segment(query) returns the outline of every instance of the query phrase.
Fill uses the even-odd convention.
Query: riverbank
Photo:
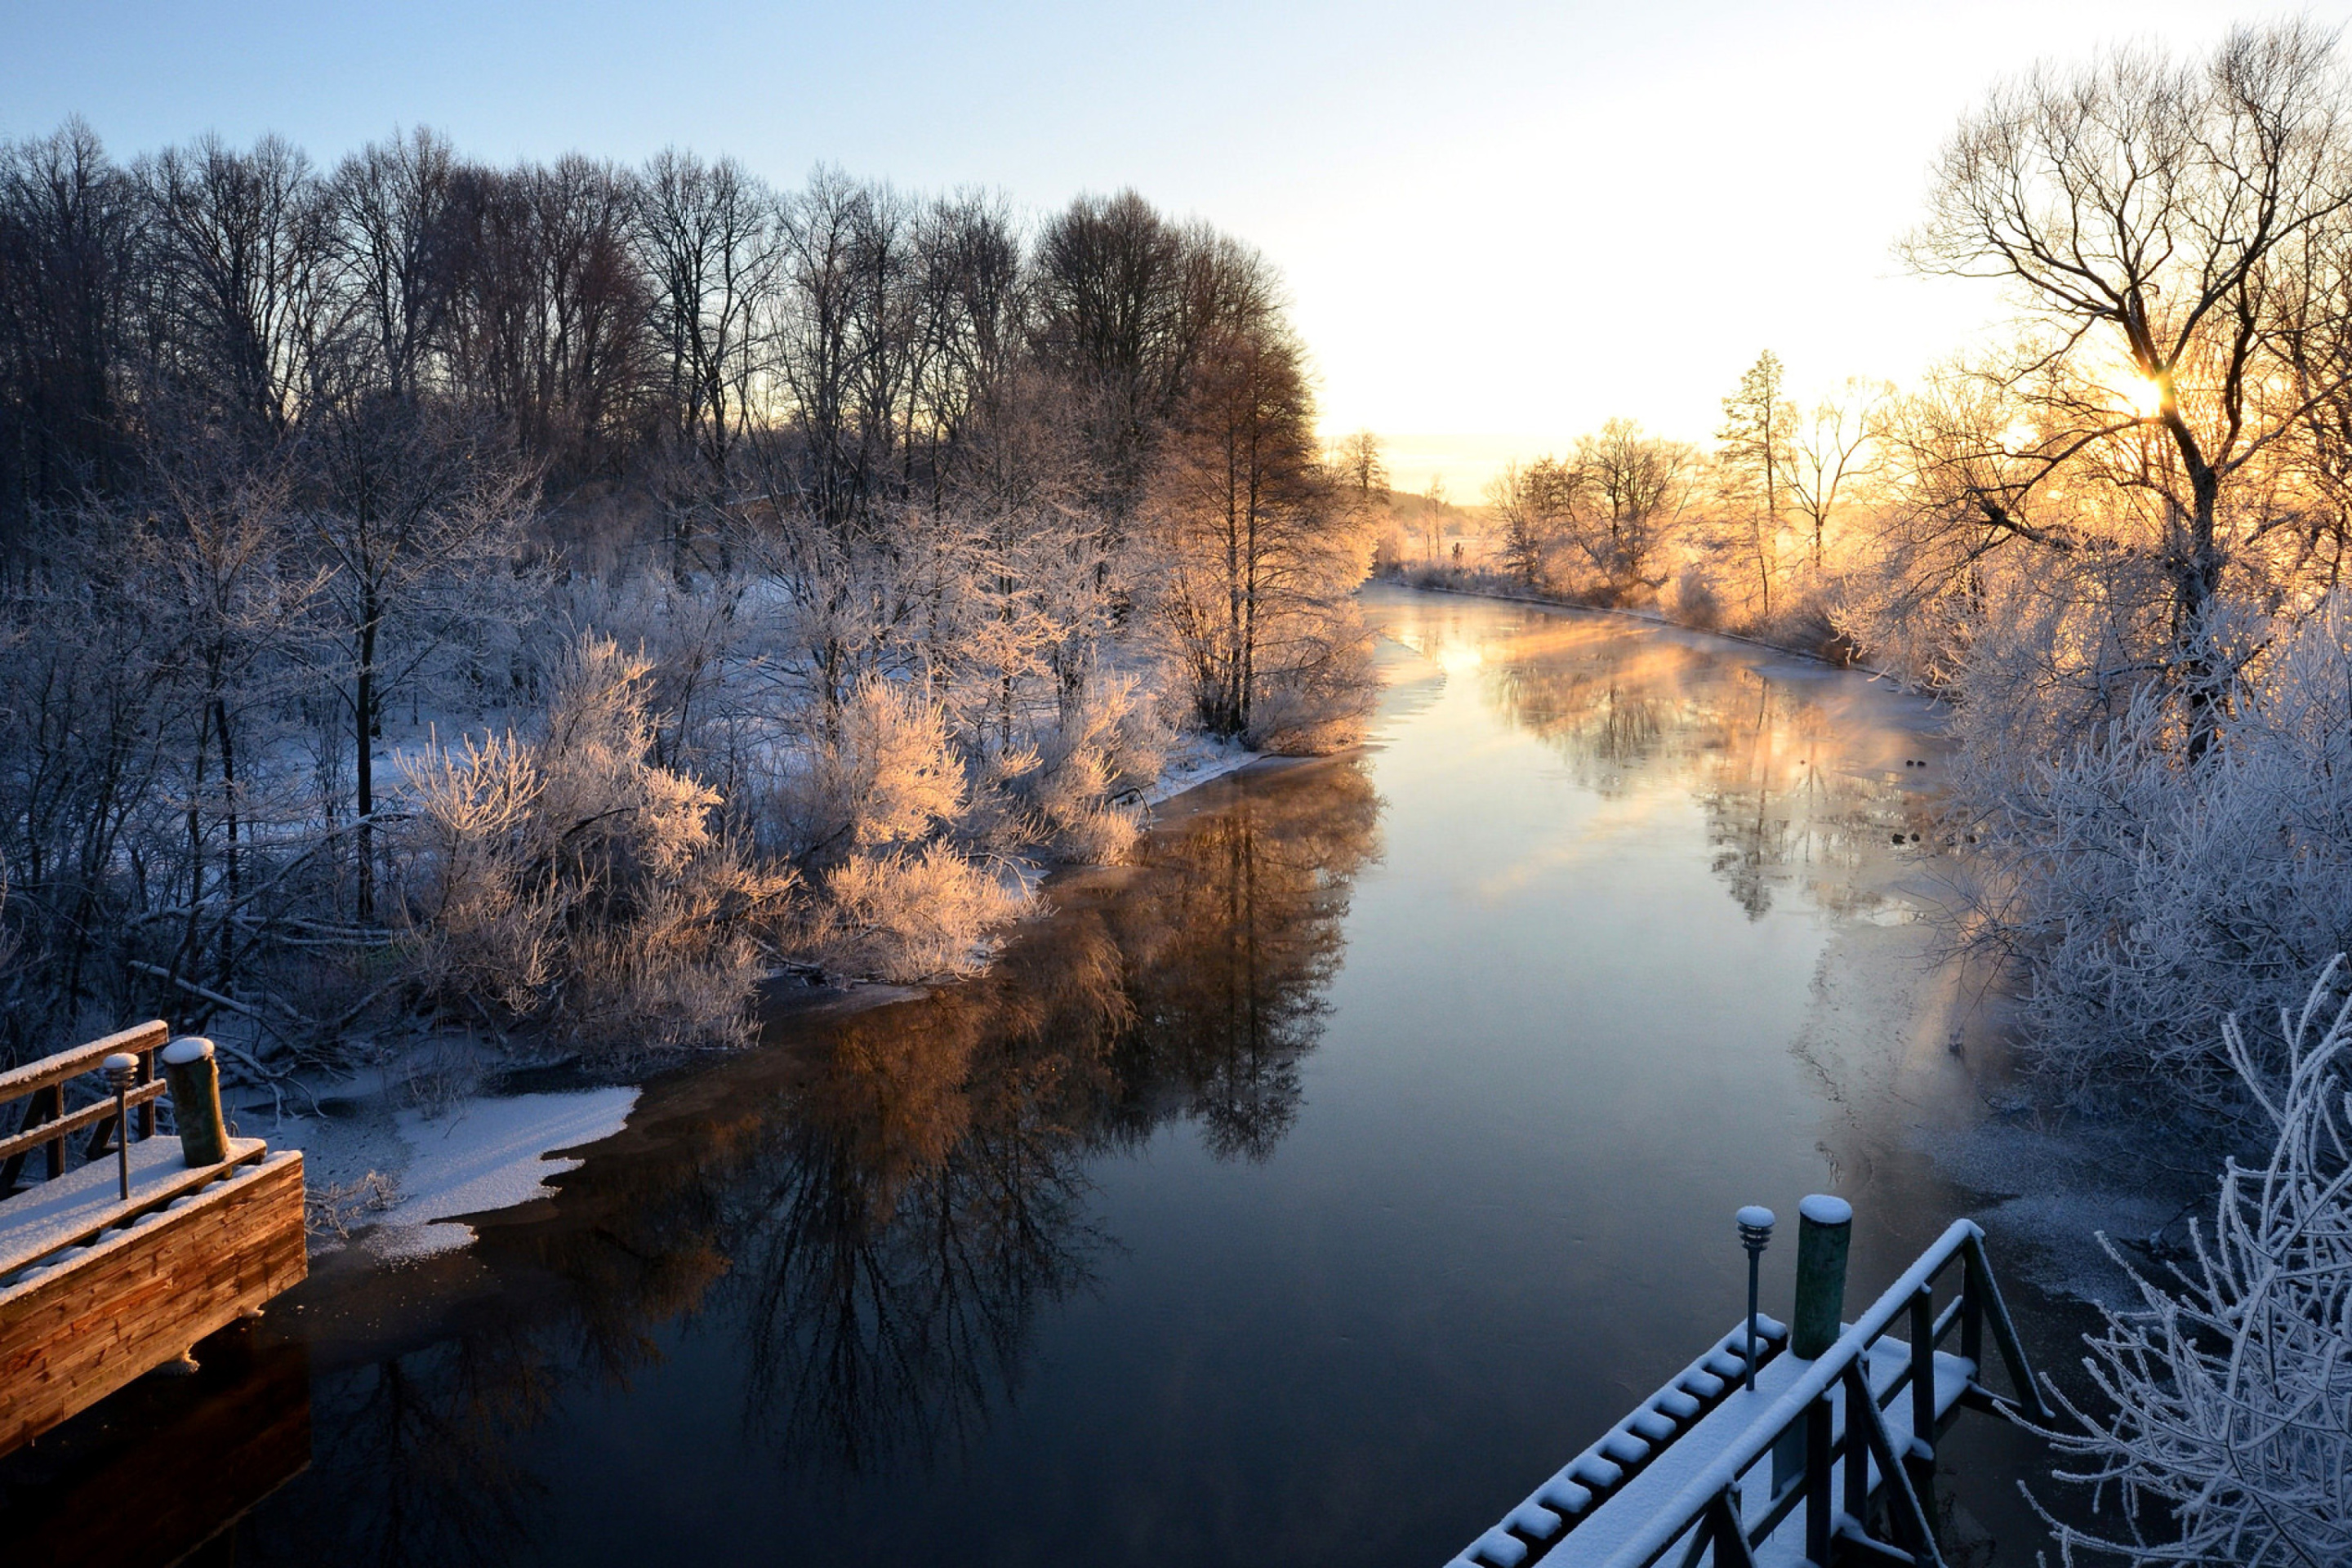
[[[399,1267],[471,1243],[477,1237],[465,1216],[524,1210],[552,1196],[550,1180],[580,1167],[576,1151],[619,1133],[638,1100],[646,1075],[682,1065],[677,1059],[646,1059],[621,1072],[589,1068],[560,1055],[499,1048],[467,1036],[436,1036],[399,1046],[385,1063],[347,1075],[306,1075],[268,1086],[236,1086],[228,1091],[233,1117],[264,1129],[274,1144],[303,1151],[310,1194],[312,1252],[320,1256],[355,1246],[374,1263]],[[1171,750],[1163,772],[1138,803],[1154,814],[1208,784],[1269,759],[1232,742],[1187,734]],[[920,995],[926,987],[850,981],[812,985],[793,981],[763,1003],[763,1011],[877,1007]],[[1063,868],[1040,864],[1022,873],[1033,890]]]
[[[1642,623],[1745,644],[1817,662],[1832,668],[1847,669],[1883,679],[1897,679],[1891,673],[1848,656],[1831,656],[1818,645],[1811,647],[1675,620],[1660,611],[1593,605],[1538,594],[1512,592],[1493,583],[1466,583],[1432,578],[1422,581],[1399,582],[1393,585],[1414,591],[1452,594],[1587,615],[1618,616]]]

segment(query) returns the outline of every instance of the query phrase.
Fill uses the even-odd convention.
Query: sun
[[[2134,413],[2144,420],[2154,420],[2162,414],[2166,394],[2164,383],[2158,377],[2134,376],[2126,384],[2125,395]]]

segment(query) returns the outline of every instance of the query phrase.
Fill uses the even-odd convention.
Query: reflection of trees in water
[[[1124,901],[1109,911],[1115,940],[1128,960],[1126,988],[1134,1014],[1115,1051],[1113,1081],[1123,1088],[1120,1122],[1130,1129],[1157,1121],[1168,1093],[1181,1093],[1181,1112],[1198,1121],[1206,1147],[1218,1157],[1264,1161],[1295,1122],[1300,1104],[1300,1060],[1319,1039],[1328,1007],[1326,993],[1344,957],[1342,924],[1355,873],[1376,851],[1377,802],[1362,772],[1351,766],[1324,769],[1312,784],[1255,792],[1195,823],[1167,859],[1156,862],[1153,895]]]
[[[1676,742],[1682,719],[1679,648],[1633,646],[1622,638],[1552,635],[1512,638],[1486,666],[1491,698],[1512,724],[1556,744],[1580,783],[1605,796],[1619,795]]]
[[[488,1563],[513,1560],[544,1485],[512,1457],[509,1434],[544,1417],[553,1380],[542,1356],[512,1354],[513,1348],[462,1338],[313,1380],[313,1459],[300,1489],[320,1494],[320,1506],[286,1531],[278,1510],[266,1506],[241,1532],[239,1557],[257,1563]]]
[[[985,980],[852,1021],[802,1047],[809,1072],[769,1129],[774,1146],[759,1188],[739,1188],[751,1213],[738,1261],[751,1293],[750,1419],[793,1456],[858,1468],[955,1446],[979,1434],[998,1401],[1016,1392],[1037,1312],[1091,1283],[1093,1260],[1108,1240],[1087,1221],[1086,1160],[1176,1117],[1192,1117],[1215,1156],[1264,1159],[1297,1117],[1300,1058],[1318,1038],[1352,877],[1371,851],[1377,805],[1360,769],[1337,765],[1243,787],[1239,799],[1154,838],[1150,862],[1097,907],[1078,909],[1023,939]]]
[[[1712,868],[1751,920],[1769,912],[1777,890],[1802,878],[1824,907],[1843,908],[1864,841],[1901,816],[1890,791],[1832,763],[1837,728],[1803,685],[1777,681],[1758,670],[1663,637],[1573,623],[1552,623],[1484,648],[1491,697],[1509,722],[1555,745],[1580,783],[1606,796],[1628,795],[1646,782],[1664,780],[1686,786],[1707,816]]]
[[[1088,1221],[1087,1161],[1191,1119],[1216,1158],[1265,1159],[1299,1114],[1300,1059],[1319,1038],[1353,877],[1377,851],[1377,801],[1360,766],[1341,762],[1301,767],[1229,785],[1235,796],[1148,839],[1149,862],[1021,934],[990,974],[908,1003],[782,1026],[765,1051],[647,1095],[664,1109],[660,1148],[608,1152],[565,1180],[556,1224],[488,1227],[476,1251],[499,1269],[500,1290],[459,1310],[440,1338],[316,1377],[317,1460],[311,1475],[265,1506],[240,1531],[259,1562],[315,1561],[328,1545],[357,1561],[486,1563],[516,1559],[543,1489],[515,1450],[580,1385],[625,1389],[659,1357],[662,1331],[692,1314],[744,1335],[743,1422],[789,1465],[863,1470],[959,1448],[1016,1392],[1040,1311],[1087,1287],[1108,1238]],[[476,1260],[431,1264],[463,1280]]]
[[[733,1190],[736,1276],[748,1332],[746,1423],[791,1455],[863,1470],[910,1453],[925,1457],[977,1435],[999,1390],[1015,1386],[1034,1313],[1088,1284],[1099,1235],[1086,1222],[1082,1110],[1117,994],[1064,996],[1062,1007],[1038,1008],[997,978],[856,1020],[805,1047],[807,1071],[769,1121],[752,1176]]]

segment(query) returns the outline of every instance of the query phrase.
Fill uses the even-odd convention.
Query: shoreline
[[[572,1059],[500,1058],[478,1042],[426,1038],[387,1064],[303,1084],[313,1114],[280,1107],[264,1085],[235,1085],[232,1112],[266,1126],[273,1145],[300,1149],[305,1154],[312,1228],[308,1241],[313,1260],[344,1253],[369,1268],[396,1268],[468,1246],[478,1237],[471,1218],[523,1210],[553,1195],[547,1180],[580,1167],[577,1152],[621,1133],[649,1080],[731,1051],[646,1059],[608,1075]],[[781,971],[760,984],[752,1002],[759,1034],[779,1020],[828,1012],[853,1013],[919,998],[958,977],[907,984],[859,980],[796,984]],[[1141,795],[1146,834],[1160,824],[1162,811],[1213,784],[1265,764],[1300,761],[1200,739]],[[1100,868],[1041,863],[1029,873],[1032,889],[1041,889],[1060,873]],[[1034,907],[1006,928],[1005,937],[1051,910],[1039,893]],[[552,1076],[559,1087],[504,1089],[486,1086]]]
[[[1517,594],[1482,587],[1372,579],[1404,591],[1439,593],[1583,614],[1615,616],[1663,629],[1745,644],[1818,664],[1828,669],[1858,672],[1874,679],[1899,684],[1899,679],[1891,673],[1856,659],[1839,664],[1824,658],[1816,651],[1722,629],[1696,626],[1672,619],[1662,613],[1613,606],[1587,605],[1530,594]],[[1928,693],[1912,692],[1923,700],[1940,703],[1941,699]]]

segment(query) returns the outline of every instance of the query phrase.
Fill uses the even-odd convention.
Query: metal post
[[[139,1069],[139,1058],[127,1053],[116,1053],[107,1057],[102,1063],[107,1081],[116,1099],[115,1133],[117,1145],[120,1196],[126,1204],[130,1196],[129,1147],[131,1130],[127,1095]]]
[[[1802,1359],[1816,1359],[1827,1352],[1842,1333],[1843,1300],[1853,1211],[1844,1200],[1818,1193],[1805,1197],[1800,1204],[1800,1237],[1795,1303],[1789,1351]]]
[[[1961,1357],[1970,1363],[1970,1376],[1981,1386],[1985,1382],[1982,1357],[1985,1282],[1981,1276],[1979,1255],[1975,1251],[1964,1247],[1961,1319]]]
[[[1831,1568],[1831,1542],[1834,1526],[1832,1489],[1832,1410],[1827,1391],[1807,1406],[1804,1417],[1805,1469],[1806,1556],[1815,1568]]]
[[[1912,1442],[1905,1457],[1914,1488],[1932,1523],[1936,1429],[1935,1363],[1933,1287],[1924,1284],[1910,1302],[1910,1344]]]
[[[1845,1407],[1843,1482],[1841,1512],[1852,1518],[1865,1532],[1869,1515],[1869,1449],[1864,1436],[1869,1414],[1864,1407],[1870,1404],[1872,1395],[1860,1362],[1851,1363],[1843,1380]]]
[[[1746,1326],[1745,1386],[1749,1393],[1755,1390],[1759,1344],[1758,1340],[1759,1286],[1760,1257],[1769,1243],[1775,1218],[1771,1209],[1753,1205],[1741,1207],[1735,1216],[1740,1238],[1748,1255],[1748,1295]]]

